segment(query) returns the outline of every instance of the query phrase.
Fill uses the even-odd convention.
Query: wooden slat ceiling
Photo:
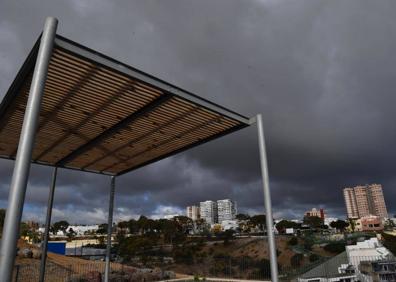
[[[66,49],[55,44],[47,78],[32,159],[33,162],[54,166],[114,175],[119,175],[241,128],[249,125],[242,119],[236,119],[231,115],[225,115],[223,111],[217,111],[204,106],[194,100],[187,99],[142,80],[126,74]],[[24,66],[0,107],[0,157],[12,159],[15,157],[33,71],[36,50],[32,50],[29,60]],[[97,53],[88,49],[83,50],[92,52]]]

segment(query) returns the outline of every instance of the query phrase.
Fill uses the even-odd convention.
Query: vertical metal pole
[[[5,218],[0,253],[0,281],[11,281],[12,272],[16,254],[17,242],[19,235],[19,228],[21,220],[29,173],[33,148],[40,110],[41,102],[43,95],[49,62],[51,57],[57,25],[57,19],[51,17],[46,19],[45,25],[43,31],[32,80],[22,128],[13,173],[9,194],[8,205]]]
[[[49,236],[49,231],[51,222],[53,203],[55,187],[56,183],[57,173],[58,168],[56,166],[53,171],[52,179],[50,187],[48,202],[47,208],[47,212],[45,226],[44,235],[44,239],[42,243],[42,249],[41,258],[40,269],[39,282],[44,282],[45,276],[46,263],[47,255],[47,251]]]
[[[278,282],[278,271],[277,258],[276,247],[275,243],[273,222],[272,209],[271,198],[269,184],[269,178],[266,151],[264,132],[262,118],[261,114],[256,115],[256,120],[258,132],[258,138],[260,157],[262,179],[263,185],[264,195],[264,199],[266,218],[266,226],[268,239],[269,253],[270,257],[271,279],[272,282]]]
[[[111,245],[111,238],[113,219],[113,211],[114,203],[115,183],[115,176],[111,176],[111,185],[109,202],[108,223],[107,237],[106,254],[105,269],[105,273],[104,282],[108,282],[109,281],[110,267]]]

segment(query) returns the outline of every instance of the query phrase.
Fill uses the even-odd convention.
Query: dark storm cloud
[[[41,1],[39,6],[32,1],[4,1],[0,14],[0,95],[4,94],[41,30],[45,16],[52,15],[60,18],[59,33],[65,36],[249,116],[262,111],[266,131],[274,209],[277,216],[300,216],[305,209],[315,206],[325,207],[333,215],[342,215],[344,211],[341,191],[344,186],[377,182],[383,184],[389,211],[395,212],[396,199],[394,169],[396,130],[394,120],[396,76],[394,51],[396,47],[396,1],[276,1],[272,0],[228,1],[76,1]],[[250,128],[118,178],[116,200],[118,219],[141,214],[155,214],[176,212],[185,206],[206,199],[235,198],[243,211],[262,212],[263,199],[260,184],[259,165],[255,128]],[[54,216],[89,222],[103,220],[106,214],[109,178],[60,169]],[[24,217],[39,218],[44,215],[51,169],[33,165],[30,178]],[[0,161],[0,205],[5,206],[12,169],[12,162]]]

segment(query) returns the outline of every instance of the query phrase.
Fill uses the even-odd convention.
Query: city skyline
[[[395,98],[395,69],[396,27],[394,23],[395,2],[386,0],[375,4],[358,1],[303,1],[298,2],[262,0],[258,1],[195,1],[163,3],[159,1],[155,4],[144,1],[96,2],[69,1],[65,2],[43,1],[39,7],[31,1],[13,1],[5,0],[0,11],[0,99],[4,95],[42,29],[44,18],[50,15],[58,17],[62,23],[59,28],[60,34],[206,98],[249,116],[259,112],[263,114],[268,153],[269,172],[274,214],[278,218],[296,218],[312,207],[324,207],[330,216],[345,217],[345,206],[341,189],[361,183],[382,183],[390,216],[396,214],[396,180],[393,174],[395,130],[393,121]],[[226,198],[238,199],[239,212],[253,214],[264,213],[259,164],[257,157],[257,133],[253,130],[247,129],[186,153],[170,158],[117,179],[115,219],[134,217],[143,214],[149,216],[182,213],[188,204],[211,198],[215,199]],[[60,169],[54,204],[54,220],[66,218],[71,222],[93,223],[106,221],[109,182],[107,178]],[[41,219],[45,216],[51,172],[50,168],[33,164],[24,209],[24,219]],[[13,162],[1,160],[0,165],[0,208],[6,207]]]

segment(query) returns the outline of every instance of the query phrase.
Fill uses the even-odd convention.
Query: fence
[[[174,262],[166,262],[162,259],[146,258],[145,263],[138,262],[133,266],[129,266],[118,263],[111,263],[111,277],[110,281],[116,282],[121,281],[152,281],[175,277],[170,274],[176,272],[198,277],[207,277],[231,279],[257,280],[266,281],[270,281],[270,265],[268,260],[257,260],[247,257],[236,258],[226,257],[218,257],[214,258],[202,258],[193,261],[188,259],[182,258]],[[101,261],[93,261],[78,259],[73,264],[61,263],[57,261],[48,260],[46,268],[45,281],[63,282],[86,281],[101,281],[104,271],[104,263]],[[19,282],[26,282],[37,281],[39,276],[39,260],[29,260],[29,263],[20,262],[15,266],[14,273],[14,281]],[[284,281],[290,281],[291,277],[297,275],[303,269],[309,269],[306,267],[295,266],[297,267],[286,267],[280,268],[280,273]]]
[[[163,279],[174,278],[169,270],[197,277],[250,280],[270,281],[270,268],[269,261],[264,259],[258,260],[248,257],[233,258],[229,257],[216,257],[214,258],[201,258],[197,260],[192,260],[181,258],[175,262],[167,263],[157,259],[146,258],[146,264],[136,263],[136,267],[124,265],[117,263],[111,263],[111,272],[110,281],[115,282],[122,281],[155,281]],[[386,258],[375,256],[358,256],[348,257],[345,252],[330,258],[324,258],[311,262],[305,256],[298,256],[290,266],[279,266],[279,276],[281,281],[299,281],[303,282],[321,278],[330,278],[344,276],[348,278],[360,279],[360,281],[373,281],[366,277],[382,279],[377,281],[396,281],[396,262],[392,256]],[[55,261],[48,261],[46,271],[46,281],[63,282],[102,281],[104,270],[104,263],[100,261],[81,260],[69,265],[59,263]],[[35,259],[34,263],[24,264],[23,261],[16,265],[14,273],[14,281],[23,282],[37,281],[39,276],[39,261]]]
[[[79,260],[79,263],[67,264],[60,264],[49,260],[46,265],[45,281],[56,282],[67,282],[102,281],[105,267],[104,263],[100,261],[92,261],[80,262],[83,260]],[[29,260],[29,263],[24,262],[14,265],[13,281],[18,282],[25,282],[38,281],[39,277],[39,260]],[[141,272],[138,274],[135,268],[117,263],[110,263],[112,276],[111,281],[132,281],[132,274],[135,276],[144,276]]]

